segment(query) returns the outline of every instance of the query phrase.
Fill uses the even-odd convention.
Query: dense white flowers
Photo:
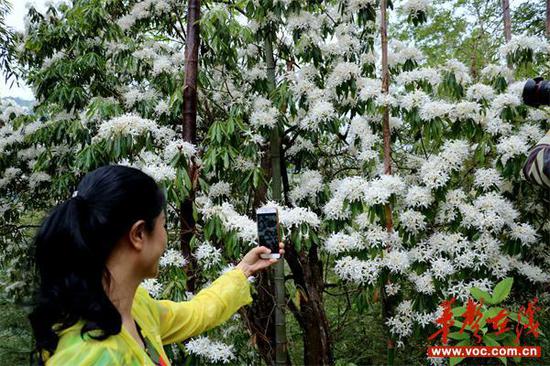
[[[290,208],[282,207],[280,211],[279,217],[281,225],[286,228],[296,227],[300,227],[300,225],[305,224],[314,227],[318,227],[320,224],[320,220],[316,213],[312,211],[306,207],[298,207]]]
[[[168,143],[165,148],[163,153],[165,162],[170,162],[174,159],[177,154],[181,154],[186,157],[189,158],[196,154],[196,147],[192,144],[181,139],[176,139],[178,140],[173,140]]]
[[[349,62],[342,62],[337,64],[327,79],[326,88],[330,90],[335,88],[347,81],[353,79],[358,79],[360,76],[360,68],[357,64]]]
[[[410,186],[405,197],[405,205],[409,207],[417,207],[426,208],[435,200],[431,193],[430,189],[426,187],[416,186]]]
[[[361,250],[364,246],[363,241],[361,237],[358,233],[347,234],[343,233],[333,233],[325,242],[324,248],[328,253],[333,254],[339,254],[348,251]]]
[[[199,336],[186,342],[185,347],[189,353],[206,358],[209,362],[216,363],[220,362],[229,363],[235,359],[234,351],[234,347],[218,341],[214,341],[205,336]]]
[[[425,82],[429,84],[433,87],[437,86],[441,81],[441,76],[438,70],[428,67],[424,67],[409,71],[405,71],[398,74],[396,80],[398,84],[402,85],[411,83],[416,82]]]
[[[515,107],[521,104],[520,97],[515,94],[509,93],[504,93],[496,96],[492,102],[491,107],[496,113],[500,113],[503,110],[508,107]]]
[[[197,247],[194,254],[195,258],[197,259],[199,263],[204,269],[208,269],[219,264],[221,261],[221,249],[216,248],[209,243],[208,242],[204,242]]]
[[[230,203],[226,202],[222,203],[222,205],[214,205],[211,200],[200,195],[196,200],[199,212],[203,214],[205,219],[208,219],[215,215],[220,218],[225,230],[230,231],[235,230],[238,237],[246,243],[255,243],[257,240],[257,232],[256,223],[247,217],[248,216],[238,214]]]
[[[428,187],[432,189],[438,188],[443,186],[448,182],[451,172],[459,169],[464,161],[468,156],[470,151],[470,147],[468,143],[463,140],[450,140],[445,143],[441,152],[439,155],[430,157],[421,167],[420,174],[423,183]]]
[[[495,95],[495,90],[490,86],[482,83],[478,83],[470,86],[467,90],[466,95],[468,99],[476,101],[486,100],[489,101],[493,99]]]
[[[536,52],[542,49],[541,46],[545,44],[544,40],[534,36],[520,35],[518,36],[513,36],[511,40],[501,47],[499,51],[503,57],[507,57],[507,56],[516,52],[526,50],[530,50]]]
[[[462,84],[467,84],[471,82],[471,78],[469,74],[468,68],[461,62],[455,59],[449,59],[443,67],[444,70],[453,74],[457,83]]]
[[[134,137],[140,136],[150,131],[154,131],[158,129],[157,125],[153,120],[145,119],[133,114],[126,114],[103,122],[100,126],[96,138],[106,139],[113,138],[122,135],[130,135]]]
[[[208,196],[211,198],[215,198],[217,197],[224,196],[229,197],[231,194],[231,187],[229,183],[221,181],[216,183],[212,184],[209,188]]]
[[[495,168],[489,168],[485,169],[481,168],[475,171],[474,178],[474,186],[480,188],[484,191],[487,191],[493,188],[493,187],[500,188],[503,182],[502,178],[500,174]]]
[[[251,125],[257,128],[263,127],[272,128],[276,125],[278,116],[278,112],[276,108],[272,106],[272,104],[270,100],[257,96],[254,102],[253,112],[250,117],[250,121]]]
[[[163,267],[169,266],[180,267],[184,267],[187,263],[187,261],[183,256],[180,251],[178,251],[174,249],[167,249],[163,254],[161,257],[159,261],[159,265]]]
[[[464,204],[460,206],[460,210],[463,217],[462,225],[466,227],[475,227],[483,231],[500,232],[505,225],[511,226],[519,215],[518,211],[514,208],[510,202],[501,196],[494,192],[490,192],[476,198],[472,205]]]
[[[417,234],[426,228],[426,220],[425,216],[421,213],[417,211],[413,210],[406,210],[399,215],[400,226],[406,231],[412,234]]]
[[[430,2],[431,1],[425,0],[408,0],[402,4],[401,7],[402,10],[407,13],[426,12],[429,6]]]
[[[145,279],[141,284],[142,287],[145,288],[152,297],[157,297],[160,293],[161,292],[163,287],[161,283],[159,283],[157,279],[153,278],[154,279]]]
[[[421,118],[426,121],[432,120],[436,118],[443,118],[447,116],[451,113],[453,109],[453,105],[449,103],[441,101],[430,101],[421,105],[419,113]]]
[[[539,236],[536,231],[531,225],[527,223],[521,224],[515,224],[511,225],[510,232],[510,237],[518,240],[524,245],[528,246],[537,242]]]
[[[380,258],[376,258],[371,260],[360,260],[349,256],[345,256],[336,260],[334,269],[336,274],[343,280],[359,284],[367,284],[371,285],[375,283],[378,277],[382,264]]]
[[[290,193],[291,200],[295,203],[299,201],[307,198],[311,199],[315,199],[318,192],[322,191],[323,187],[322,177],[320,172],[312,170],[306,170],[299,175],[296,179],[296,185]]]
[[[502,164],[506,164],[508,160],[519,156],[521,157],[527,153],[529,149],[527,142],[523,137],[517,135],[513,135],[508,137],[502,138],[497,145],[496,148],[501,160]]]
[[[384,252],[383,261],[384,266],[388,268],[391,272],[398,273],[405,273],[409,268],[411,264],[408,251],[402,250],[397,250],[392,250]]]

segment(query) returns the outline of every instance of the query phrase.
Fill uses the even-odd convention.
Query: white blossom
[[[361,236],[357,233],[348,234],[339,232],[331,234],[324,244],[324,248],[328,253],[333,254],[338,254],[349,251],[359,250],[365,247],[364,246]]]
[[[187,261],[183,256],[180,251],[173,249],[167,249],[163,254],[160,259],[158,264],[162,267],[170,266],[179,267],[184,267],[187,263]]]
[[[231,187],[229,183],[222,181],[210,185],[208,195],[211,198],[217,198],[215,197],[225,196],[227,197],[231,196]]]
[[[503,180],[500,174],[497,170],[493,168],[489,168],[485,169],[484,168],[480,168],[475,171],[474,176],[474,186],[480,188],[484,191],[487,191],[494,187],[500,188],[503,182]]]
[[[336,260],[334,270],[337,276],[338,276],[343,280],[359,284],[367,284],[371,285],[375,283],[378,277],[381,267],[381,262],[379,257],[371,260],[361,260],[349,256],[345,256]]]
[[[225,363],[229,363],[236,358],[233,345],[228,345],[221,342],[212,340],[206,336],[198,336],[186,342],[185,347],[189,353],[206,358],[209,362],[216,363],[222,362]]]
[[[509,137],[502,138],[496,146],[497,152],[500,156],[501,164],[505,164],[511,159],[520,156],[520,157],[524,156],[528,152],[529,148],[528,144],[523,137],[517,135],[513,135]]]
[[[194,254],[195,257],[199,263],[204,269],[208,269],[220,263],[222,258],[221,254],[222,256],[221,249],[213,247],[209,242],[204,242],[197,247]]]
[[[156,278],[151,278],[153,279],[145,279],[141,284],[142,287],[146,289],[149,294],[153,297],[157,297],[161,292],[163,287],[161,283],[160,284]]]

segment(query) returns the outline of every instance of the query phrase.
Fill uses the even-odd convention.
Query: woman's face
[[[144,246],[144,255],[146,258],[147,268],[146,272],[147,274],[147,278],[157,277],[159,269],[158,267],[160,258],[165,250],[167,243],[167,232],[165,227],[166,221],[165,213],[163,211],[155,220],[155,225],[152,232],[146,234],[147,241]]]

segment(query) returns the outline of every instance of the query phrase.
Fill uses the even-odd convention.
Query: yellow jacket
[[[150,297],[144,288],[138,286],[132,307],[132,316],[142,330],[143,336],[147,339],[162,358],[165,365],[170,365],[162,345],[179,342],[199,334],[224,322],[241,307],[252,302],[250,291],[250,285],[244,273],[236,268],[224,274],[214,281],[209,287],[202,290],[189,301],[177,302],[166,300],[156,300]],[[93,340],[86,335],[83,340],[80,335],[80,330],[84,324],[82,320],[59,333],[60,339],[56,350],[50,358],[46,360],[46,366],[95,365],[154,365],[147,353],[142,349],[128,331],[123,326],[120,333],[102,341]]]

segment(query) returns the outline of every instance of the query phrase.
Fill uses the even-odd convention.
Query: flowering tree
[[[23,258],[18,244],[26,223],[36,224],[36,217],[22,217],[21,212],[40,212],[69,196],[82,173],[109,162],[138,166],[165,186],[169,203],[169,223],[173,234],[182,228],[180,203],[188,198],[194,184],[188,173],[193,159],[201,171],[192,213],[197,225],[190,243],[194,256],[183,258],[172,242],[160,263],[165,267],[159,279],[146,282],[151,294],[180,300],[191,297],[185,285],[187,276],[180,268],[195,259],[200,269],[200,285],[213,279],[256,242],[255,209],[265,205],[278,206],[286,245],[288,307],[304,335],[304,364],[333,364],[331,332],[325,306],[325,289],[330,286],[356,290],[353,309],[365,309],[382,294],[388,301],[382,320],[399,347],[417,330],[435,331],[440,302],[452,296],[465,301],[472,286],[489,292],[498,280],[513,275],[517,286],[536,293],[535,284],[548,281],[549,208],[543,191],[525,182],[520,170],[526,153],[549,126],[546,112],[521,106],[522,81],[514,82],[515,73],[504,65],[507,59],[520,72],[540,70],[548,61],[548,46],[539,38],[515,37],[501,49],[501,63],[487,66],[474,79],[464,64],[452,59],[431,68],[419,50],[403,42],[389,39],[388,87],[383,90],[379,54],[379,3],[372,0],[346,0],[306,4],[296,1],[252,1],[202,4],[197,145],[180,140],[183,93],[184,12],[176,1],[145,1],[126,3],[119,1],[80,2],[49,8],[44,15],[30,10],[26,33],[21,36],[17,55],[39,100],[32,114],[25,114],[11,106],[3,106],[0,151],[3,228],[12,238],[1,236],[10,258]],[[242,323],[235,321],[213,340],[201,337],[186,344],[186,352],[215,361],[257,362],[257,356],[250,356]],[[254,304],[241,314],[266,363],[274,360],[269,336],[273,336],[271,278],[258,275]],[[280,163],[283,203],[268,186],[273,173],[270,136],[275,128],[280,132]],[[413,23],[425,21],[429,9],[425,0],[396,3],[398,14]],[[383,112],[387,113],[386,147],[391,147],[391,175],[384,166]],[[272,39],[270,53],[264,39]],[[273,54],[273,65],[265,55]]]

